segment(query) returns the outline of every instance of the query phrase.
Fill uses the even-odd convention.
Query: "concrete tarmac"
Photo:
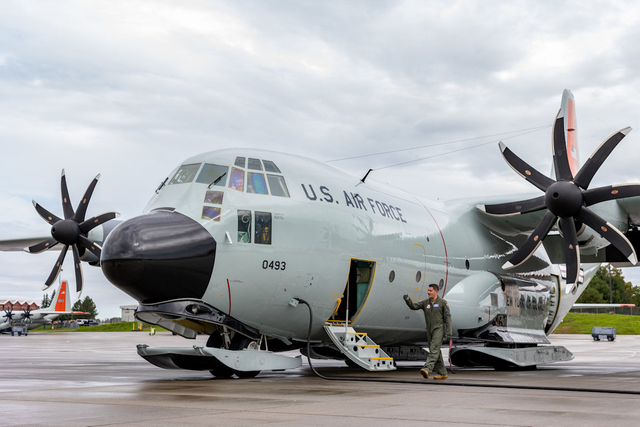
[[[328,381],[315,376],[305,361],[300,369],[283,372],[266,372],[253,379],[215,379],[207,372],[164,370],[149,364],[136,354],[135,344],[146,343],[153,347],[182,347],[205,343],[207,337],[200,337],[194,342],[164,332],[151,337],[145,333],[45,333],[22,337],[0,336],[0,426],[170,426],[183,425],[250,426],[276,425],[281,426],[437,426],[447,424],[458,426],[569,426],[636,425],[640,416],[640,336],[618,336],[614,342],[594,342],[589,335],[551,335],[552,344],[566,346],[576,356],[573,361],[547,365],[531,371],[496,371],[488,369],[458,369],[446,381],[424,380],[418,373],[421,363],[399,362],[399,370],[387,373],[375,373],[348,368],[340,361],[318,361],[313,364],[325,376],[407,380],[411,384],[347,381]],[[602,392],[509,388],[502,386],[596,389]],[[630,391],[638,394],[617,394],[609,391]]]

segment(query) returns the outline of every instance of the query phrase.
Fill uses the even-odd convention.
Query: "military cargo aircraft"
[[[97,176],[74,212],[62,172],[63,219],[34,202],[37,212],[52,226],[50,239],[4,242],[5,250],[31,245],[25,250],[35,253],[62,245],[62,252],[45,286],[54,281],[68,247],[73,247],[78,292],[82,286],[81,260],[100,267],[109,281],[139,302],[136,319],[166,328],[186,338],[209,334],[207,345],[181,348],[153,348],[139,344],[138,354],[162,368],[209,370],[216,376],[254,377],[260,370],[281,370],[300,366],[301,360],[280,353],[298,348],[310,357],[343,359],[349,364],[375,371],[393,370],[395,360],[423,359],[425,338],[422,314],[408,310],[402,297],[406,291],[413,300],[425,299],[429,283],[438,284],[451,309],[456,347],[451,353],[453,363],[460,366],[528,367],[574,357],[566,348],[549,345],[548,335],[557,327],[603,261],[635,266],[640,218],[640,184],[625,184],[589,189],[592,177],[630,128],[612,134],[580,168],[577,147],[577,129],[573,94],[565,89],[552,132],[553,177],[541,174],[501,143],[502,156],[515,172],[544,193],[531,196],[503,195],[490,200],[434,201],[346,173],[315,160],[265,150],[229,149],[209,152],[186,159],[161,182],[141,215],[122,222],[112,212],[84,219]]]
[[[13,327],[18,326],[31,330],[51,322],[63,314],[77,314],[82,312],[72,312],[72,307],[71,300],[68,296],[68,282],[65,280],[60,282],[55,293],[55,299],[50,307],[33,310],[29,309],[16,311],[11,308],[4,310],[4,314],[0,315],[0,333],[12,333]]]

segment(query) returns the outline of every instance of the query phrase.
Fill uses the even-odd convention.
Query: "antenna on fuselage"
[[[370,173],[371,171],[372,173],[373,169],[369,169],[367,173],[365,175],[361,180],[361,181],[363,184]]]

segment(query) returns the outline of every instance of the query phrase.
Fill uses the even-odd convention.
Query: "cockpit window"
[[[192,182],[200,166],[199,162],[198,164],[189,164],[180,166],[180,167],[171,180],[168,185]]]
[[[236,168],[232,168],[232,170],[229,184],[229,188],[239,191],[244,191],[244,171],[240,170]]]
[[[247,191],[248,193],[261,194],[268,194],[266,182],[263,173],[248,172]]]
[[[283,197],[290,197],[284,178],[281,176],[268,174],[267,177],[272,196],[273,195]]]
[[[281,172],[274,162],[266,160],[263,160],[263,163],[266,171],[269,172],[281,173]]]
[[[203,206],[202,214],[201,218],[219,222],[220,221],[221,209],[216,207]]]
[[[250,210],[237,210],[238,224],[237,242],[251,243],[251,229],[252,215]]]
[[[211,184],[218,186],[226,186],[227,180],[228,170],[228,166],[223,166],[212,164],[205,163],[196,181],[196,182],[200,183]]]
[[[261,212],[255,211],[255,244],[264,244],[271,245],[271,221],[272,217],[271,213],[265,212]]]
[[[205,203],[215,204],[222,205],[224,193],[220,191],[207,191],[205,195],[204,202]]]
[[[245,168],[245,157],[236,157],[235,164],[235,166],[242,167],[240,168]]]
[[[248,169],[255,170],[263,170],[262,165],[260,159],[250,158],[248,160]]]

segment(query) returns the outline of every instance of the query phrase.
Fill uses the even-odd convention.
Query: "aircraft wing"
[[[476,204],[480,222],[502,237],[518,246],[522,245],[525,238],[533,234],[545,216],[545,210],[540,210],[509,215],[494,215],[488,212],[485,206],[492,204],[496,205],[509,203],[514,200],[535,200],[535,194],[529,198],[520,196],[505,197],[486,200],[486,204]],[[640,252],[640,232],[635,229],[640,226],[640,197],[629,197],[629,198],[605,201],[590,207],[594,214],[603,219],[609,225],[620,231],[620,235],[632,245],[636,252]],[[635,266],[630,260],[628,254],[624,254],[607,240],[600,230],[596,230],[584,224],[577,224],[580,228],[576,230],[581,263],[613,263],[617,268]],[[562,264],[566,263],[565,244],[558,221],[550,230],[542,242],[549,257],[554,264]]]
[[[28,247],[36,244],[51,238],[51,235],[35,237],[7,240],[0,240],[0,251],[21,251]],[[61,248],[54,248],[59,250]]]

